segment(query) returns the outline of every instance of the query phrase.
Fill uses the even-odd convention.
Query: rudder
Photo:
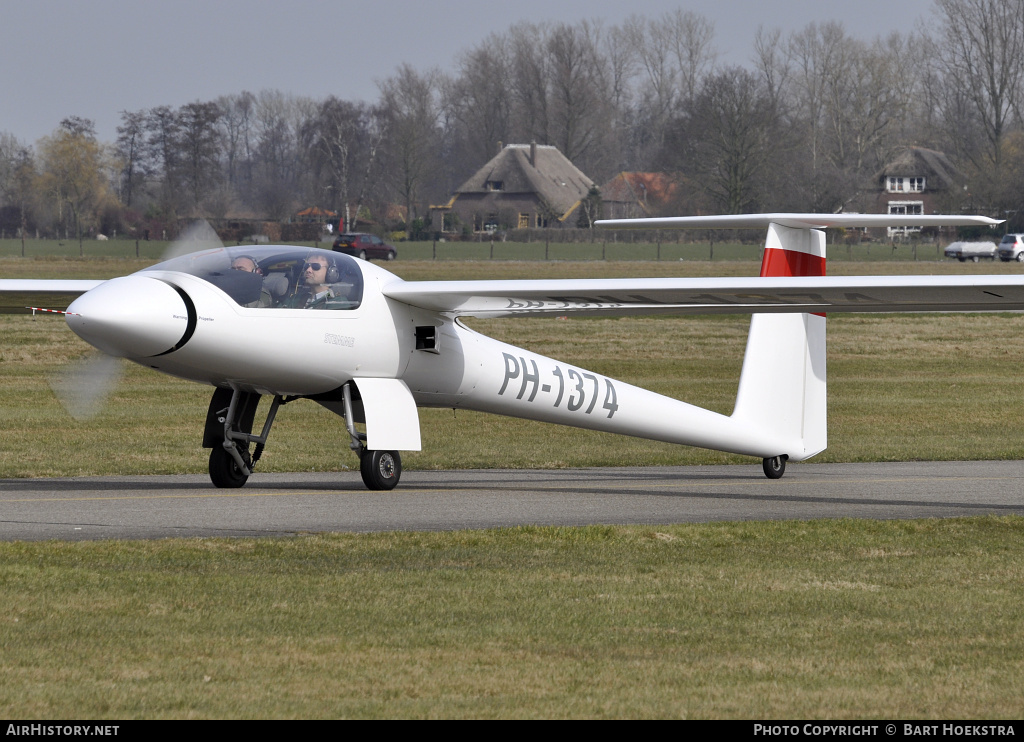
[[[793,461],[803,460],[823,451],[827,444],[826,366],[825,314],[754,314],[752,318],[733,419],[768,433],[781,444],[777,455],[786,455]],[[761,277],[806,276],[825,276],[825,236],[822,230],[788,228],[772,222],[768,230],[761,270]]]

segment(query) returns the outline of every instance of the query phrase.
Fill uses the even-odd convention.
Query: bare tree
[[[549,58],[545,51],[547,32],[546,27],[521,22],[509,30],[509,40],[511,60],[510,81],[513,104],[512,109],[513,117],[512,124],[513,138],[523,142],[534,140],[543,143],[551,143],[550,100],[550,71],[548,67]]]
[[[792,70],[791,65],[782,40],[782,33],[780,29],[769,29],[759,26],[755,35],[753,60],[756,71],[761,74],[769,94],[781,105],[781,101],[788,87]]]
[[[222,154],[226,171],[225,177],[229,185],[247,196],[252,183],[253,147],[253,112],[255,105],[255,96],[246,90],[236,95],[222,96],[216,101],[222,113],[219,122],[223,147]]]
[[[192,212],[191,216],[199,216],[199,210],[203,202],[219,181],[219,158],[222,145],[218,123],[223,113],[216,102],[197,102],[182,106],[178,113],[179,145],[181,149],[180,161],[189,198],[188,202]]]
[[[24,239],[27,228],[30,205],[33,198],[33,183],[36,174],[34,158],[31,148],[22,144],[11,134],[4,132],[0,134],[0,207],[16,210],[16,222],[22,238],[22,255],[24,255]]]
[[[679,169],[694,176],[698,185],[718,209],[728,213],[742,213],[756,208],[765,198],[765,175],[777,133],[777,121],[772,99],[763,80],[758,75],[738,67],[731,67],[706,78],[685,115],[676,121],[666,154]]]
[[[512,102],[510,73],[511,69],[509,42],[502,36],[493,33],[483,43],[464,54],[459,61],[457,78],[442,80],[442,102],[445,115],[453,122],[455,145],[462,151],[457,155],[464,164],[456,170],[467,176],[493,155],[497,141],[508,141],[511,131]]]
[[[636,132],[636,149],[642,166],[652,165],[652,158],[662,151],[669,123],[679,112],[682,106],[692,101],[700,82],[713,66],[717,53],[713,47],[714,31],[713,24],[702,16],[678,9],[652,20],[641,16],[631,16],[623,25],[624,32],[630,40],[637,56],[641,79]]]
[[[1024,76],[1024,0],[935,0],[940,29],[935,49],[942,74],[946,80],[944,102],[948,106],[961,109],[966,103],[983,134],[983,147],[977,148],[963,144],[960,149],[974,168],[978,188],[988,192],[986,198],[995,201],[1003,199],[996,192],[1003,174],[1006,137],[1015,116],[1020,120],[1022,104],[1021,89]],[[965,133],[961,130],[954,135],[962,139]],[[948,111],[945,119],[950,120],[953,111]]]
[[[714,25],[704,17],[692,12],[677,9],[664,15],[660,22],[667,31],[669,46],[673,54],[675,65],[679,72],[679,78],[682,94],[685,99],[692,99],[705,75],[710,72],[718,55],[713,45],[714,35]]]
[[[117,129],[118,136],[116,146],[122,165],[120,184],[120,199],[125,206],[131,207],[137,190],[146,176],[148,168],[145,143],[146,129],[146,111],[129,112],[121,111],[122,124]]]
[[[298,145],[298,135],[306,110],[306,102],[293,96],[274,90],[264,90],[257,95],[254,110],[254,127],[256,138],[254,157],[254,183],[253,206],[270,218],[279,219],[286,217],[293,211],[299,196],[299,176],[303,160]]]
[[[550,71],[551,131],[553,142],[570,161],[579,162],[599,138],[599,131],[607,122],[607,102],[611,92],[602,86],[603,78],[600,72],[600,61],[587,24],[583,23],[574,26],[561,24],[553,28],[547,40],[548,67]]]
[[[316,192],[323,195],[324,201],[330,208],[341,213],[345,228],[349,228],[348,219],[343,212],[352,202],[352,193],[358,186],[362,169],[370,155],[371,144],[370,127],[371,112],[365,104],[344,101],[331,96],[321,103],[315,117],[308,120],[302,134],[303,146],[310,154],[311,171],[316,180]]]
[[[153,165],[154,174],[159,180],[159,200],[161,208],[165,215],[172,218],[176,216],[179,204],[179,174],[178,119],[175,111],[167,105],[151,108],[146,115],[146,140],[147,156]]]
[[[381,98],[380,107],[384,133],[382,148],[386,161],[386,171],[392,186],[406,208],[407,221],[416,218],[419,199],[437,159],[439,136],[438,126],[439,108],[435,71],[420,74],[407,64],[402,64],[394,75],[380,84]]]

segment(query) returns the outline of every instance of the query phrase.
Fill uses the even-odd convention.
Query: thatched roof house
[[[507,144],[495,156],[460,186],[447,204],[432,209],[456,214],[463,224],[472,225],[473,231],[576,225],[577,209],[596,183],[578,169],[555,146],[532,144]]]

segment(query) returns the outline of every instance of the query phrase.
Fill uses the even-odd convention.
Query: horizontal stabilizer
[[[995,226],[1003,222],[983,216],[939,215],[838,214],[790,213],[768,213],[764,214],[753,214],[598,220],[594,222],[595,227],[607,229],[750,229],[767,228],[771,223],[797,229],[856,228],[922,226]]]

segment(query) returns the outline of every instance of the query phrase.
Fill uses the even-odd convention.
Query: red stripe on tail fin
[[[818,276],[826,276],[826,258],[783,248],[767,248],[764,252],[760,274],[761,277]]]
[[[819,230],[804,229],[800,230],[783,227],[774,223],[769,226],[761,268],[760,277],[769,277],[826,276],[826,267],[824,233]],[[824,318],[824,313],[814,313]]]

